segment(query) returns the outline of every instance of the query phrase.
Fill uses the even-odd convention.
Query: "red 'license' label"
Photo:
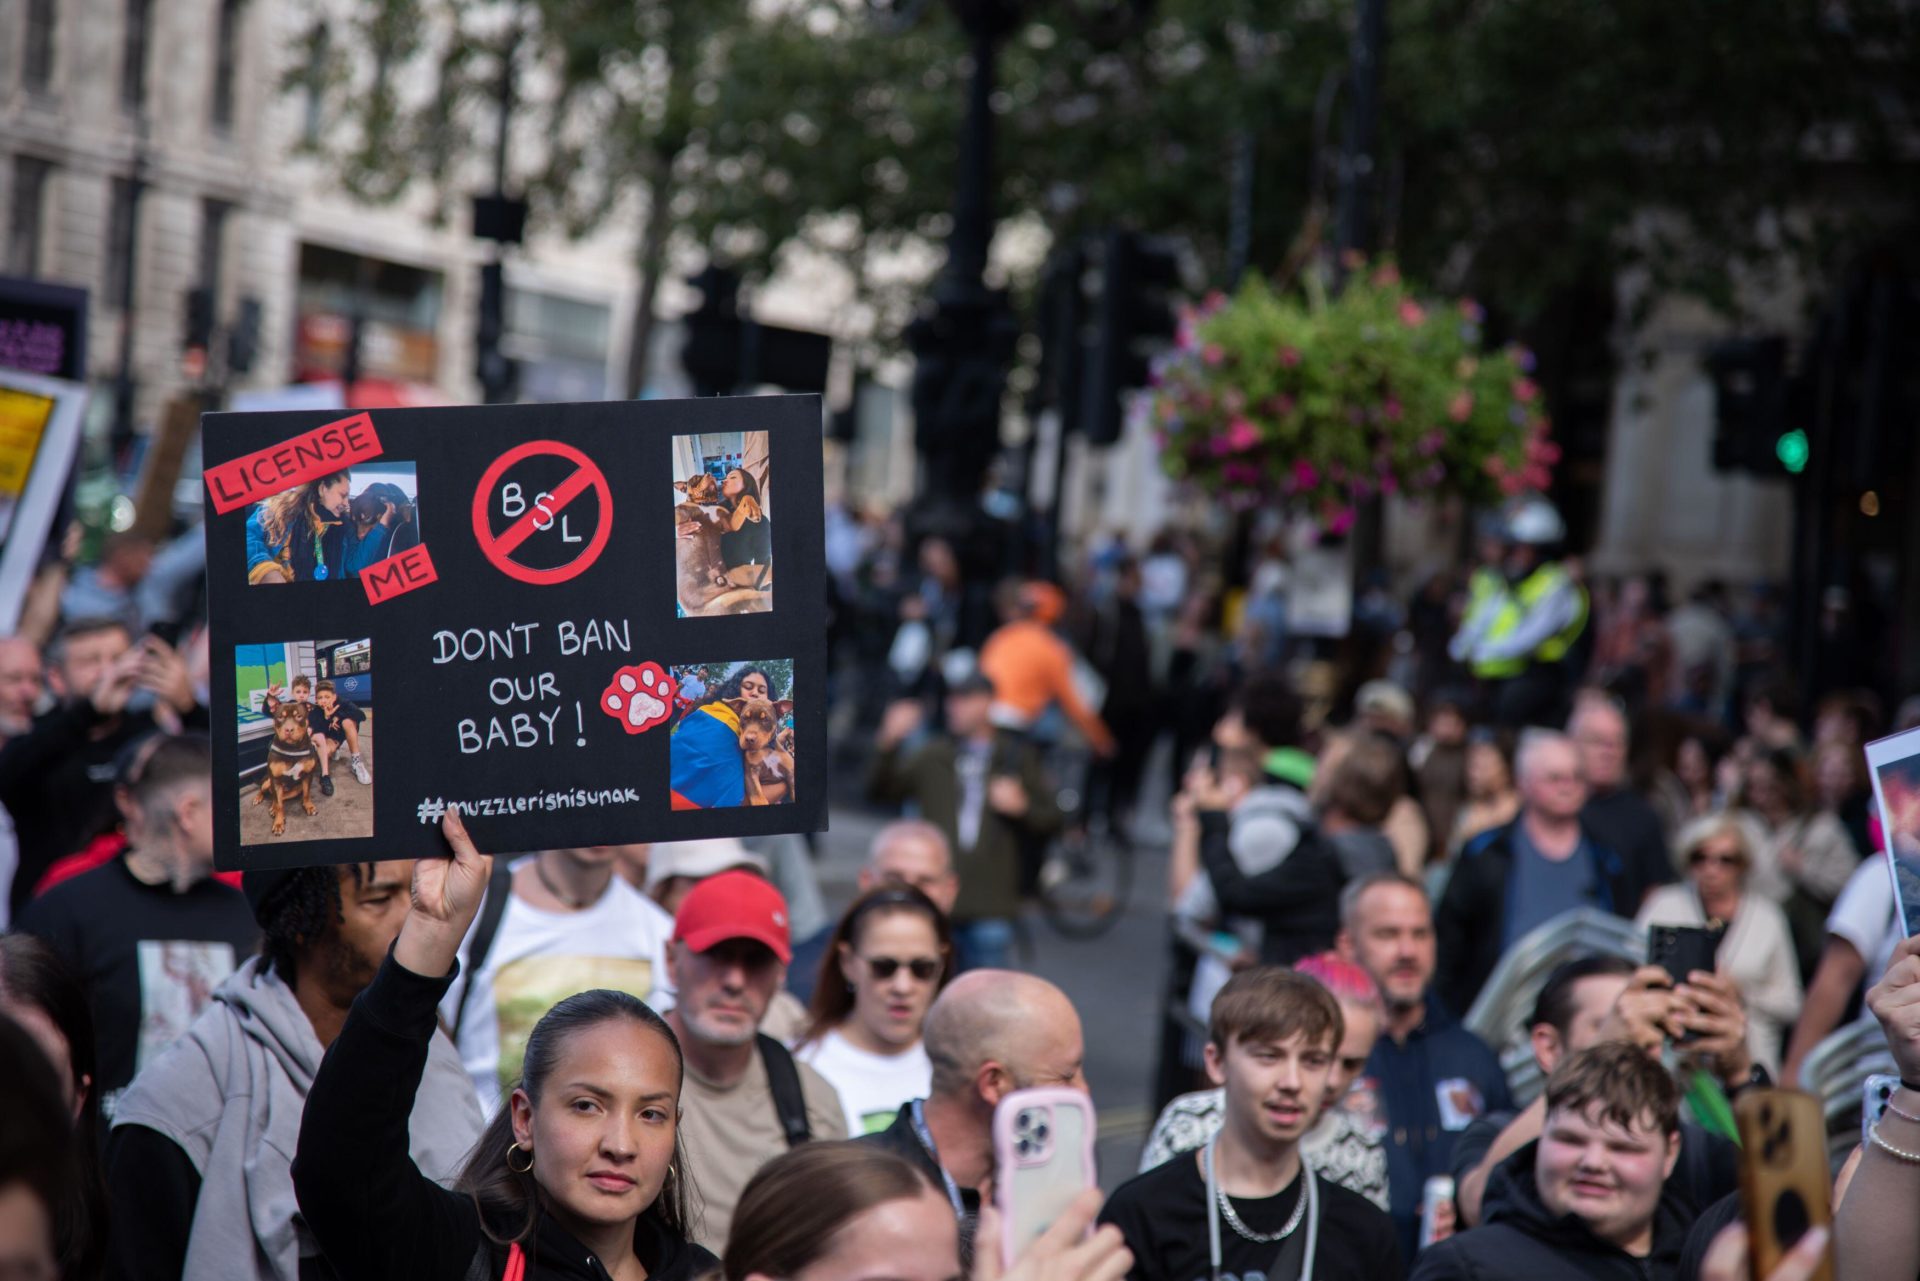
[[[382,450],[371,416],[364,412],[333,422],[254,453],[208,468],[205,477],[215,512],[227,514],[276,493],[328,476],[379,455]]]

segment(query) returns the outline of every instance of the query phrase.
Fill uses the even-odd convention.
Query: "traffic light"
[[[203,354],[211,346],[214,326],[214,298],[212,290],[204,286],[198,286],[188,290],[185,296],[184,323],[182,346],[183,351],[199,350]]]
[[[826,391],[833,342],[829,335],[760,323],[740,313],[738,295],[741,280],[732,271],[710,264],[687,282],[702,291],[702,304],[684,318],[687,334],[680,358],[699,395],[722,395],[768,383],[792,391]]]
[[[227,336],[227,368],[230,374],[243,375],[251,371],[257,358],[263,314],[261,301],[257,297],[247,296],[241,298],[234,322]]]
[[[1750,471],[1762,475],[1798,474],[1807,466],[1809,441],[1801,426],[1790,421],[1786,339],[1776,336],[1728,340],[1714,345],[1706,354],[1705,365],[1716,389],[1716,410],[1711,462],[1717,471]]]
[[[1180,282],[1179,258],[1172,245],[1131,232],[1115,231],[1104,236],[1099,297],[1094,309],[1095,330],[1085,369],[1082,423],[1089,444],[1109,445],[1119,440],[1124,426],[1122,392],[1148,385],[1151,347],[1169,342],[1177,331],[1173,296]]]
[[[739,277],[727,269],[710,264],[686,282],[703,293],[700,305],[685,316],[686,339],[681,352],[681,363],[693,383],[697,396],[725,395],[738,388],[740,371],[741,322],[738,312]]]

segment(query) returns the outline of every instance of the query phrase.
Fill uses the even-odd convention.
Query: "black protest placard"
[[[207,415],[204,426],[217,864],[225,869],[348,862],[444,853],[437,820],[456,803],[480,847],[495,852],[818,830],[824,827],[825,744],[825,601],[820,400],[814,396],[588,404]]]

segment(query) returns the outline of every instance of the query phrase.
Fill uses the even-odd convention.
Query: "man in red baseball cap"
[[[746,1183],[767,1161],[802,1141],[847,1138],[846,1122],[835,1091],[809,1066],[797,1062],[779,1042],[758,1032],[774,994],[782,989],[791,952],[786,901],[771,883],[750,871],[728,871],[700,881],[681,903],[667,954],[668,971],[677,992],[677,1006],[667,1016],[686,1056],[680,1139],[706,1207],[699,1242],[718,1254],[724,1250],[735,1206]]]

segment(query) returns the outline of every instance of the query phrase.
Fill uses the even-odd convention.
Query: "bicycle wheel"
[[[1101,825],[1069,833],[1052,847],[1041,870],[1039,891],[1043,915],[1061,935],[1074,938],[1094,938],[1108,930],[1126,909],[1133,877],[1133,853],[1131,845]]]

